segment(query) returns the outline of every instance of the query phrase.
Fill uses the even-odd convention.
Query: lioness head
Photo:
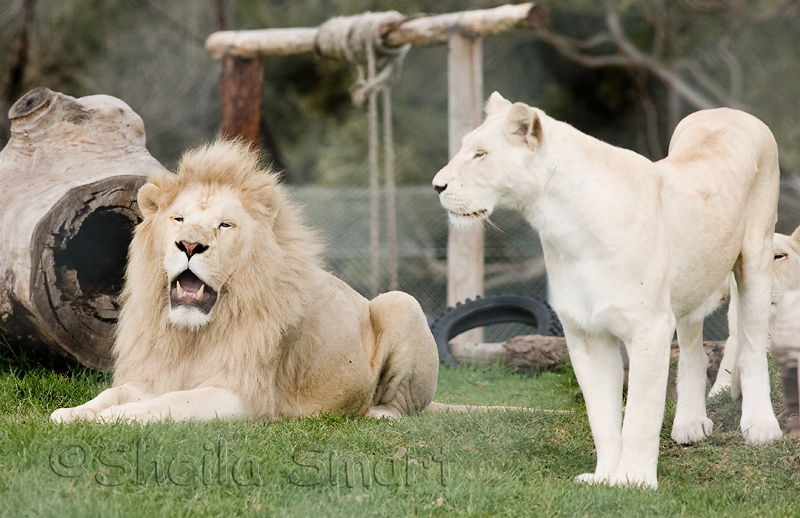
[[[218,142],[187,153],[181,160],[177,176],[159,175],[151,178],[138,192],[138,203],[144,217],[140,228],[155,241],[151,244],[164,269],[151,272],[161,281],[161,288],[168,296],[168,318],[171,325],[197,330],[213,320],[217,306],[234,288],[231,278],[239,279],[238,289],[247,284],[246,276],[254,286],[263,282],[245,271],[250,265],[263,263],[258,256],[267,248],[275,248],[272,227],[282,206],[274,174],[258,170],[257,155],[248,150],[244,144],[233,142]]]
[[[800,289],[800,226],[789,236],[782,234],[776,233],[773,240],[774,250],[774,264],[773,299],[773,304],[777,303],[777,297],[781,290]]]
[[[438,172],[432,182],[440,197],[441,204],[448,212],[449,219],[458,226],[466,226],[489,217],[497,206],[520,208],[526,202],[517,198],[517,182],[537,182],[535,178],[513,172],[532,168],[543,145],[543,132],[540,114],[534,109],[523,103],[511,103],[495,91],[486,103],[486,118],[483,124],[465,136],[460,149],[445,167]]]

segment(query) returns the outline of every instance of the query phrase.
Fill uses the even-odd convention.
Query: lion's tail
[[[551,412],[558,413],[567,412],[564,410],[553,410],[533,408],[509,406],[496,406],[474,405],[448,404],[439,403],[433,400],[426,408],[427,411],[438,412],[457,412],[462,413],[475,411],[480,412],[484,412],[492,410],[520,411],[537,412]]]

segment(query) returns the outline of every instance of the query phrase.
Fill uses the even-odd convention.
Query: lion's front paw
[[[782,431],[778,422],[774,415],[770,414],[758,420],[746,420],[742,417],[741,426],[744,439],[747,444],[754,445],[760,445],[767,444],[779,439],[782,435]]]
[[[85,406],[77,406],[79,407],[62,408],[55,410],[50,417],[51,421],[58,423],[67,423],[75,421],[91,421],[95,419],[96,415],[95,411]]]
[[[677,417],[673,425],[671,437],[679,444],[691,444],[702,440],[711,435],[713,428],[713,422],[705,416],[701,418],[680,423]]]
[[[121,422],[132,423],[136,422],[144,424],[159,420],[160,416],[144,406],[139,404],[127,404],[129,405],[114,406],[110,407],[98,414],[97,421],[104,423],[116,423]]]

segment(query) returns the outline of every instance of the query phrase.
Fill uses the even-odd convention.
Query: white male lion
[[[800,225],[789,235],[775,233],[773,241],[774,249],[772,300],[770,316],[770,331],[772,330],[779,293],[784,290],[800,289]],[[738,397],[740,390],[740,381],[737,368],[737,355],[739,351],[735,331],[737,324],[735,280],[731,282],[731,301],[728,312],[728,321],[730,334],[725,346],[724,352],[716,379],[709,393],[710,397],[719,394],[726,388],[731,388],[731,397]]]
[[[392,291],[368,302],[345,283],[320,269],[315,236],[299,221],[296,208],[289,201],[275,174],[258,168],[258,155],[241,143],[221,141],[190,152],[181,159],[178,175],[158,174],[139,190],[138,202],[145,219],[137,226],[131,246],[116,340],[113,387],[83,405],[55,410],[50,418],[58,422],[81,420],[149,422],[153,420],[272,419],[335,412],[398,417],[423,410],[434,397],[438,372],[437,348],[419,304],[410,295]]]
[[[744,396],[741,426],[748,444],[768,443],[782,434],[770,402],[766,350],[773,258],[772,243],[779,187],[777,146],[769,129],[753,116],[730,109],[704,110],[686,117],[675,130],[667,158],[655,163],[635,153],[603,143],[522,103],[513,104],[495,92],[488,101],[486,122],[465,136],[460,150],[432,181],[453,224],[465,225],[488,218],[497,206],[519,209],[541,237],[554,307],[562,322],[574,370],[583,392],[597,452],[597,470],[577,477],[581,481],[657,487],[656,466],[667,382],[670,344],[676,325],[681,348],[678,385],[679,404],[672,433],[681,442],[696,441],[710,433],[712,424],[705,414],[706,359],[701,337],[703,318],[722,301],[721,287],[732,270],[739,284],[740,368]],[[623,368],[618,341],[625,343],[630,360],[627,408],[622,422]],[[687,399],[695,403],[680,406]]]

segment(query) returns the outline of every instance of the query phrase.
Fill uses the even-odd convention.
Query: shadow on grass
[[[21,379],[30,374],[35,373],[50,372],[70,378],[77,377],[87,378],[102,381],[106,379],[108,375],[100,371],[83,366],[75,358],[55,355],[40,347],[28,349],[24,349],[17,345],[11,345],[4,336],[0,336],[0,376],[11,375]]]

